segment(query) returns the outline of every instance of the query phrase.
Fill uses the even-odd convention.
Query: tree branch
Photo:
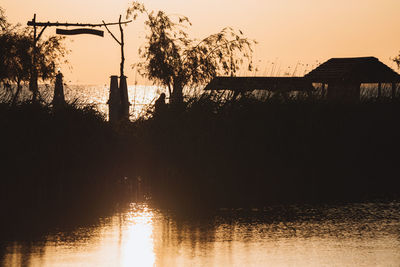
[[[238,39],[232,40],[228,42],[226,42],[223,44],[221,44],[217,46],[211,51],[207,54],[204,61],[206,61],[209,57],[211,55],[217,51],[223,46],[226,46],[231,43],[236,42],[243,40],[248,40],[244,38],[241,39]],[[200,67],[204,65],[204,63],[200,64],[195,68],[196,71],[199,67]],[[194,70],[190,72],[194,73],[193,72]]]

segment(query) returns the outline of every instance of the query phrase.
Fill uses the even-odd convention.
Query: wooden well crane
[[[122,25],[132,22],[132,20],[126,21],[122,21],[122,17],[120,14],[119,22],[107,23],[103,20],[101,24],[83,23],[76,23],[44,22],[36,22],[36,14],[34,14],[33,19],[26,24],[33,27],[33,47],[32,62],[31,66],[29,87],[33,94],[33,101],[36,101],[38,96],[38,80],[37,57],[38,50],[37,43],[40,38],[47,27],[74,27],[73,29],[59,28],[55,29],[57,34],[66,35],[71,35],[88,34],[103,37],[104,35],[104,31],[95,29],[93,28],[98,28],[105,27],[114,40],[120,45],[121,51],[120,76],[119,87],[115,80],[115,75],[111,76],[110,89],[109,106],[110,122],[125,119],[129,119],[129,107],[130,105],[128,96],[126,76],[124,74],[124,65],[125,61],[124,50],[124,35]],[[120,39],[119,41],[107,26],[119,25],[120,33]],[[39,27],[42,27],[39,33],[37,33]]]

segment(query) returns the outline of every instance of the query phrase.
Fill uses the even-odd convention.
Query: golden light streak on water
[[[166,267],[185,266],[354,266],[399,266],[400,258],[400,202],[384,204],[357,204],[340,207],[320,207],[302,219],[288,220],[275,218],[269,210],[242,213],[236,210],[222,212],[214,218],[182,218],[171,212],[153,210],[146,205],[132,204],[128,210],[102,219],[91,225],[83,225],[72,230],[64,230],[34,237],[23,235],[22,240],[6,242],[0,239],[0,265],[9,266],[158,266]],[[300,207],[300,212],[309,212],[308,207]]]
[[[127,239],[123,242],[121,252],[121,266],[141,266],[145,267],[150,266],[154,266],[155,262],[153,231],[153,222],[154,214],[148,207],[144,206],[141,210],[131,211],[127,213],[127,229],[122,234],[123,237]]]
[[[146,206],[131,205],[130,211],[116,215],[110,218],[102,219],[100,223],[96,225],[81,227],[72,232],[59,232],[47,235],[42,241],[36,242],[33,246],[24,242],[13,242],[7,249],[8,253],[4,256],[3,263],[0,255],[0,265],[9,266],[141,266],[146,267],[155,265],[155,261],[153,233],[153,223],[154,213]]]

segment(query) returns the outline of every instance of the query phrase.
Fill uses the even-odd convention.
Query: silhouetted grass
[[[318,96],[304,97],[271,96],[261,100],[251,97],[244,97],[232,102],[216,96],[204,96],[189,100],[186,107],[180,111],[170,108],[163,114],[150,120],[136,122],[136,127],[141,129],[140,139],[148,151],[147,160],[151,167],[145,170],[145,176],[150,178],[153,200],[157,205],[170,207],[261,206],[273,203],[298,202],[353,201],[358,200],[398,196],[400,192],[397,176],[399,169],[396,156],[400,148],[400,128],[397,122],[400,111],[400,99],[371,99],[356,103],[330,103]]]
[[[118,134],[93,107],[68,104],[62,108],[55,110],[43,103],[35,104],[24,102],[13,106],[4,103],[0,104],[1,151],[0,210],[13,217],[30,217],[27,213],[38,214],[44,213],[51,214],[68,214],[69,210],[90,213],[108,209],[118,203],[127,201],[128,188],[124,185],[128,184],[123,178],[126,174],[124,159],[128,153],[124,148],[122,141],[123,137]]]
[[[367,99],[357,103],[329,103],[320,96],[292,95],[265,95],[261,100],[251,96],[242,97],[234,101],[223,95],[199,95],[190,99],[181,107],[168,106],[162,114],[151,118],[151,112],[134,122],[109,125],[93,107],[70,104],[61,109],[55,110],[44,104],[21,103],[15,106],[0,103],[0,120],[2,147],[1,209],[15,214],[23,210],[73,210],[88,211],[101,210],[119,203],[143,199],[142,194],[150,195],[154,205],[168,208],[197,210],[201,208],[266,206],[275,203],[347,201],[399,197],[397,154],[400,148],[400,128],[397,122],[400,111],[400,99]],[[139,194],[137,184],[140,176],[141,188]]]

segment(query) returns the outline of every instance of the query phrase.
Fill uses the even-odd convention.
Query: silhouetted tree
[[[5,13],[3,8],[2,10],[1,6],[0,8],[0,28],[2,31],[7,29],[10,26],[6,19]]]
[[[149,33],[147,36],[147,43],[143,49],[139,49],[139,55],[145,60],[138,64],[140,74],[158,84],[168,87],[170,98],[173,102],[179,103],[183,101],[183,89],[187,86],[195,86],[206,83],[215,76],[220,75],[229,75],[234,76],[242,64],[247,63],[250,70],[252,69],[252,46],[255,42],[245,37],[241,31],[237,32],[228,26],[218,33],[211,35],[200,41],[190,38],[184,29],[192,25],[186,16],[178,16],[174,19],[162,11],[149,11],[141,4],[137,2],[133,2],[132,7],[127,10],[127,17],[137,18],[138,14],[142,13],[148,16],[144,24],[149,28]]]
[[[393,59],[393,60],[397,65],[400,70],[400,53],[398,56]]]
[[[29,70],[31,58],[28,52],[31,42],[27,36],[12,32],[8,32],[0,35],[0,41],[2,45],[0,49],[0,59],[3,63],[0,67],[0,79],[3,83],[4,87],[8,89],[11,94],[12,92],[10,84],[16,84],[16,90],[12,97],[12,101],[14,104],[17,100],[21,90],[21,82],[29,80]]]
[[[32,30],[28,29],[20,29],[18,25],[12,26],[8,23],[4,15],[4,11],[0,8],[0,24],[1,28],[0,37],[0,62],[3,62],[0,66],[0,81],[3,85],[3,89],[11,90],[10,84],[16,84],[16,89],[11,100],[14,104],[17,100],[21,90],[21,83],[30,81],[30,71],[34,63],[38,71],[38,76],[44,81],[54,78],[56,71],[56,67],[68,52],[61,42],[65,37],[53,36],[43,39],[37,43],[37,49],[36,62],[32,62],[33,49]]]

